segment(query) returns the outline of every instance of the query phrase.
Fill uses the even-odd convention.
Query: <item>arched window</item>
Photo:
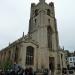
[[[26,52],[26,65],[33,65],[34,63],[34,48],[30,46],[28,46]]]
[[[47,15],[51,16],[50,15],[50,9],[47,9]]]
[[[8,54],[8,58],[10,61],[11,57],[11,51],[9,49]]]
[[[34,25],[37,25],[37,19],[34,19]]]
[[[52,49],[52,31],[50,26],[47,27],[47,31],[48,41],[48,48]]]
[[[4,62],[6,57],[6,52],[4,52]]]
[[[48,19],[48,23],[50,26],[50,19]]]
[[[63,65],[63,54],[61,54],[61,55],[62,67]]]
[[[14,57],[15,55],[14,60],[17,64],[18,62],[19,53],[18,55],[19,52],[19,49],[16,45],[15,49],[15,53]]]

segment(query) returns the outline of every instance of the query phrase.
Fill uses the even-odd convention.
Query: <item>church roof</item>
[[[15,41],[13,43],[9,44],[10,45],[6,47],[0,51],[1,52],[2,52],[10,48],[18,45],[19,44],[24,43],[22,42],[27,43],[31,43],[37,46],[38,48],[38,42],[32,39],[32,38],[29,34],[24,36],[23,36]]]

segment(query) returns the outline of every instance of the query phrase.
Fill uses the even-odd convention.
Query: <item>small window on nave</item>
[[[18,52],[19,54],[19,49],[17,45],[15,48],[14,60],[17,64],[19,55]]]
[[[6,53],[6,52],[4,52],[4,59],[5,61]]]
[[[33,65],[34,63],[34,48],[32,46],[28,46],[26,52],[26,65]]]
[[[3,53],[1,53],[1,58],[2,60]]]
[[[10,61],[11,57],[11,51],[9,49],[8,54],[8,58]]]

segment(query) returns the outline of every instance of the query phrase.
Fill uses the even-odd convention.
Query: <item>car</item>
[[[74,75],[74,70],[68,70],[68,74],[70,75]]]

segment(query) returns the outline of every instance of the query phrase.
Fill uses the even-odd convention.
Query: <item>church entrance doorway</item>
[[[54,75],[54,70],[55,64],[54,57],[49,57],[49,71],[51,71],[51,75]]]

